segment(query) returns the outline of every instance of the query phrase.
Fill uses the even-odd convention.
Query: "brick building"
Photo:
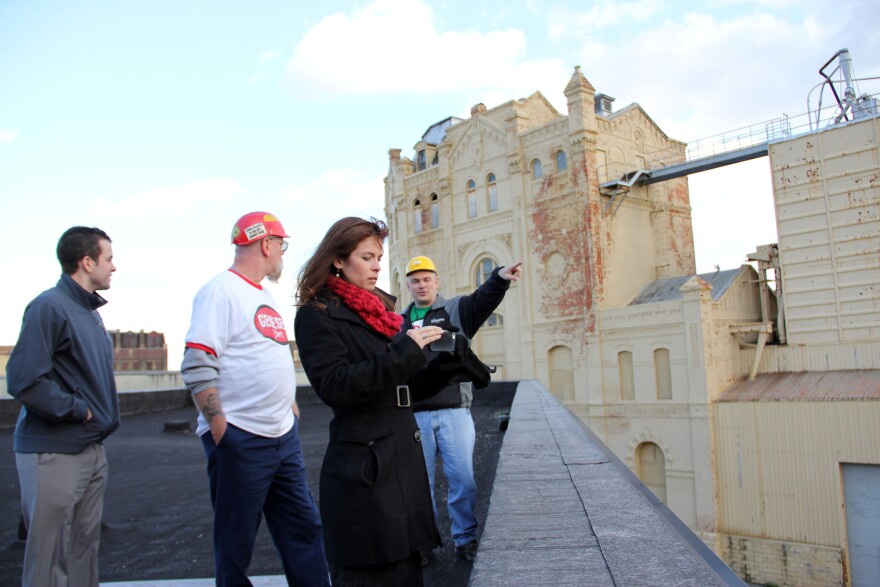
[[[115,359],[114,370],[118,372],[123,371],[167,371],[167,348],[163,333],[153,332],[146,333],[142,330],[138,332],[113,330],[107,333],[112,337]]]

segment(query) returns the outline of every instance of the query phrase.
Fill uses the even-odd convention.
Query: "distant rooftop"
[[[648,283],[628,305],[635,305],[682,299],[682,295],[679,290],[694,275],[687,275],[659,280]],[[711,295],[712,299],[716,301],[722,297],[729,287],[748,265],[743,265],[738,268],[695,275],[712,286]]]
[[[853,370],[759,374],[754,380],[743,379],[735,382],[722,392],[717,401],[722,402],[749,401],[832,401],[880,399],[880,370]]]
[[[439,145],[444,139],[446,135],[446,129],[455,124],[462,121],[462,119],[451,116],[430,126],[422,136],[422,140],[431,145]]]

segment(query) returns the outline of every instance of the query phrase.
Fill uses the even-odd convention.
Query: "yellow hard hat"
[[[406,268],[406,277],[417,271],[430,271],[437,273],[435,265],[428,257],[422,256],[416,256],[409,261]]]

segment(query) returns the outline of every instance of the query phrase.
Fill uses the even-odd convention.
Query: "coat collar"
[[[70,275],[63,273],[56,286],[61,290],[78,304],[89,310],[95,310],[106,304],[108,301],[98,294],[89,292],[83,288],[70,277]]]

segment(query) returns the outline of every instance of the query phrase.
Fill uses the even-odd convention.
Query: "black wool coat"
[[[381,564],[405,559],[416,551],[429,550],[441,544],[435,521],[419,431],[411,407],[399,407],[398,403],[406,403],[406,392],[397,390],[398,385],[409,385],[410,403],[440,392],[449,379],[433,369],[418,345],[406,335],[398,336],[392,341],[374,330],[343,302],[318,297],[318,301],[301,307],[296,314],[294,328],[300,358],[310,382],[319,397],[333,409],[329,441],[320,476],[320,507],[324,530],[325,551],[330,565],[346,567]]]

